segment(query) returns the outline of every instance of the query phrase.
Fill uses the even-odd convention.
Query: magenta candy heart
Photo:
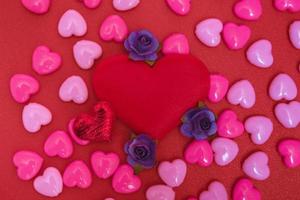
[[[126,164],[124,164],[119,167],[114,174],[112,182],[112,186],[114,190],[118,193],[129,194],[127,193],[132,193],[140,189],[141,185],[141,181],[139,177],[135,175],[133,170],[132,167]]]
[[[166,0],[166,1],[168,5],[171,9],[172,10],[177,14],[180,15],[187,15],[189,13],[191,5],[191,0]]]
[[[255,42],[249,47],[246,54],[247,54],[247,58],[250,63],[258,67],[263,68],[267,68],[271,67],[273,63],[272,46],[271,42],[267,40],[263,39]]]
[[[275,115],[278,120],[284,127],[289,128],[293,128],[297,127],[300,122],[300,102],[296,101],[293,101],[288,104],[284,103],[279,103],[281,104],[276,105],[275,110]]]
[[[19,103],[23,103],[27,102],[30,98],[30,96],[38,92],[39,90],[39,83],[36,79],[31,76],[23,74],[16,74],[12,76],[10,80],[10,90],[11,94],[15,101]]]
[[[236,50],[243,48],[245,46],[249,39],[251,34],[251,31],[249,27],[245,25],[242,25],[238,26],[237,24],[231,23],[226,23],[223,28],[223,37],[226,44],[229,49]]]
[[[227,200],[228,198],[227,192],[223,184],[217,181],[211,182],[208,188],[208,191],[205,191],[200,194],[199,199],[200,200]]]
[[[146,199],[149,200],[175,200],[175,193],[171,187],[164,185],[155,185],[150,187],[149,187],[146,192]]]
[[[300,21],[295,21],[290,25],[289,30],[289,37],[291,42],[296,49],[300,49]]]
[[[161,178],[168,186],[172,187],[176,187],[180,186],[183,182],[185,178],[187,172],[187,168],[186,164],[183,160],[179,159],[177,159],[171,162],[165,161],[161,162],[158,168],[158,173]]]
[[[58,156],[62,158],[67,158],[71,156],[73,152],[73,145],[70,138],[69,137],[64,131],[55,131],[48,137],[44,145],[44,151],[47,155],[52,157],[57,155]]]
[[[32,57],[32,67],[38,74],[43,75],[49,74],[57,70],[60,66],[62,61],[61,56],[57,53],[49,51],[51,50],[46,46],[38,46],[34,51]]]
[[[171,54],[175,53],[180,54],[189,54],[190,52],[190,50],[187,38],[185,38],[187,37],[183,34],[176,33],[178,34],[173,34],[169,36],[169,37],[165,39],[163,43],[163,47],[162,50],[164,54]]]
[[[274,0],[274,4],[277,10],[281,11],[285,11],[296,12],[300,11],[300,1],[298,0]]]
[[[113,5],[116,10],[121,11],[125,11],[130,10],[136,7],[140,2],[140,0],[113,0]]]
[[[285,165],[290,168],[294,168],[300,166],[300,142],[299,140],[291,139],[287,139],[282,141],[281,141],[278,146],[278,150],[280,154],[283,158]]]
[[[92,180],[92,176],[90,171],[86,164],[83,161],[77,160],[69,164],[66,168],[63,175],[63,183],[68,187],[74,187],[76,186],[80,188],[88,188],[91,184]]]
[[[240,179],[235,185],[233,191],[233,200],[261,200],[261,196],[259,191],[255,188],[253,184],[249,179],[243,178],[244,179]]]
[[[239,148],[236,142],[230,139],[226,138],[219,137],[215,139],[214,139],[211,144],[214,154],[214,159],[216,163],[220,166],[224,166],[227,165],[234,160],[238,153],[239,149]]]
[[[17,173],[19,178],[23,180],[29,180],[33,178],[39,171],[41,167],[43,162],[43,158],[35,152],[23,150],[15,153],[13,157],[13,162],[14,164],[17,168]]]
[[[283,100],[281,99],[289,100],[289,101],[294,99],[297,95],[297,88],[296,84],[292,78],[287,74],[281,73],[282,74],[278,74],[272,81],[269,88],[269,94],[272,99],[276,101]]]
[[[43,14],[48,12],[50,5],[50,1],[52,0],[21,0],[22,3],[25,8],[32,12],[36,14]]]
[[[270,175],[270,170],[268,164],[269,159],[267,154],[263,152],[259,151],[252,154],[244,161],[243,166],[243,171],[250,177],[257,180],[263,180],[267,179]]]
[[[74,131],[73,128],[74,123],[75,119],[76,118],[74,118],[70,120],[68,124],[68,131],[71,137],[77,144],[82,145],[87,145],[91,142],[88,140],[84,140],[78,137],[77,136]]]
[[[268,118],[263,116],[251,116],[253,117],[249,117],[245,122],[245,130],[249,133],[251,134],[251,139],[253,143],[260,145],[265,143],[270,137],[272,133],[273,129],[273,125],[272,121]]]
[[[198,39],[204,44],[210,47],[215,47],[219,45],[221,41],[221,37],[220,33],[222,32],[223,28],[223,24],[219,19],[213,18],[209,18],[198,23],[196,27],[195,33]]]
[[[189,144],[184,153],[184,158],[186,161],[187,162],[193,164],[197,163],[199,165],[205,167],[207,167],[211,165],[213,160],[213,154],[211,146],[208,141],[204,140],[196,141],[196,140]]]
[[[92,168],[95,173],[98,177],[102,179],[106,179],[113,175],[114,173],[117,169],[119,165],[120,161],[119,157],[117,154],[113,153],[108,153],[106,154],[100,151],[97,151],[93,153],[91,157],[91,162]]]
[[[102,1],[103,0],[83,0],[84,5],[88,8],[89,8],[93,9],[98,7]]]
[[[235,112],[230,110],[227,110],[223,112],[222,113],[219,117],[217,123],[218,131],[218,135],[222,137],[231,138],[235,138],[242,135],[244,131],[244,127],[242,122],[239,121]]]
[[[34,189],[39,193],[45,196],[50,197],[55,197],[59,195],[62,192],[63,188],[63,183],[62,178],[60,173],[56,168],[52,167],[48,167],[44,172],[43,175],[36,178],[35,179],[33,183]]]
[[[250,108],[254,106],[256,100],[256,96],[254,88],[251,83],[247,80],[241,80],[232,85],[227,94],[227,99],[229,102],[230,103],[234,105],[239,105],[244,108]]]
[[[113,40],[117,42],[123,42],[125,38],[126,38],[128,33],[128,29],[126,24],[125,22],[120,16],[116,15],[111,15],[106,18],[101,25],[99,32],[100,38],[106,41],[110,41]]]
[[[259,0],[241,0],[237,2],[234,7],[234,11],[236,15],[237,16],[242,19],[249,20],[255,20],[259,19],[262,14],[262,8],[261,1]]]
[[[228,89],[229,83],[228,79],[221,75],[213,74],[214,75],[210,75],[210,88],[208,97],[211,102],[215,103],[219,102],[223,99],[226,94]]]

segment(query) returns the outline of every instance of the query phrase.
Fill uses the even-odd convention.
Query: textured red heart
[[[201,61],[190,55],[184,55],[175,54],[168,55],[157,61],[153,68],[143,62],[136,62],[129,59],[124,55],[116,56],[104,59],[97,67],[93,75],[93,84],[97,97],[101,100],[107,101],[111,104],[116,116],[128,125],[136,133],[146,133],[156,139],[160,139],[178,125],[183,114],[190,108],[196,105],[198,101],[202,101],[207,98],[209,87],[209,73],[206,67]]]

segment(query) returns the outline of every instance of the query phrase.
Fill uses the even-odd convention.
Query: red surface
[[[220,72],[229,78],[231,82],[246,78],[252,82],[257,92],[257,102],[252,109],[246,110],[236,106],[231,106],[225,101],[215,105],[209,104],[212,109],[218,114],[224,109],[230,107],[238,113],[240,119],[244,120],[248,116],[256,114],[263,114],[271,118],[274,123],[274,133],[270,140],[263,146],[258,146],[251,143],[247,134],[236,139],[241,149],[237,158],[229,166],[219,167],[214,164],[208,168],[201,168],[195,165],[188,165],[188,175],[183,185],[175,189],[178,200],[191,195],[197,195],[206,188],[209,182],[216,179],[224,183],[229,194],[236,179],[244,176],[241,167],[241,162],[251,153],[257,150],[264,150],[270,158],[271,177],[265,181],[253,181],[261,192],[264,199],[277,200],[291,200],[300,199],[299,189],[300,181],[300,168],[288,169],[284,166],[275,148],[279,141],[284,138],[300,138],[300,128],[294,129],[285,129],[276,120],[273,113],[273,108],[276,104],[267,96],[267,87],[271,79],[279,72],[287,72],[300,86],[300,75],[297,70],[299,62],[299,50],[294,49],[288,39],[287,28],[292,21],[300,18],[300,14],[291,14],[279,12],[273,8],[271,0],[263,0],[263,14],[259,22],[245,22],[235,17],[232,12],[233,0],[206,1],[202,0],[192,1],[192,9],[190,14],[184,17],[173,14],[165,4],[163,0],[148,1],[144,0],[137,8],[131,11],[122,13],[114,11],[110,1],[103,1],[101,6],[95,10],[88,10],[75,0],[54,0],[49,13],[42,16],[37,16],[25,10],[18,0],[1,1],[0,12],[0,64],[1,68],[0,79],[1,140],[0,147],[0,189],[1,199],[6,200],[32,199],[37,200],[46,198],[35,192],[32,186],[32,181],[25,182],[18,179],[12,161],[12,157],[15,151],[25,149],[37,151],[45,158],[43,169],[49,166],[54,166],[62,171],[71,160],[82,159],[88,162],[90,154],[96,150],[117,151],[125,163],[125,156],[121,148],[130,135],[130,130],[119,122],[115,125],[112,144],[94,144],[82,147],[75,144],[75,151],[71,159],[50,158],[45,155],[42,150],[45,139],[52,131],[59,129],[66,130],[68,120],[81,112],[89,110],[96,101],[91,88],[91,77],[92,71],[82,71],[76,65],[72,56],[72,46],[79,38],[62,39],[57,32],[57,22],[64,11],[70,8],[74,8],[82,13],[88,23],[88,34],[83,38],[97,40],[104,48],[104,57],[123,52],[123,48],[121,44],[103,42],[97,37],[98,29],[104,18],[110,14],[118,13],[124,18],[131,31],[140,28],[148,28],[162,40],[173,32],[181,32],[187,35],[190,43],[192,53],[206,64],[211,72]],[[275,61],[271,69],[259,69],[249,64],[245,58],[244,50],[236,51],[229,51],[223,43],[217,48],[207,48],[196,39],[193,32],[197,22],[209,17],[219,17],[223,22],[230,21],[247,24],[252,30],[251,42],[261,38],[266,38],[272,41]],[[23,129],[21,119],[22,105],[15,103],[10,96],[8,87],[9,79],[15,73],[28,73],[37,78],[41,84],[41,91],[30,100],[49,106],[53,114],[54,119],[50,125],[43,128],[38,134],[29,134]],[[135,200],[144,199],[144,194],[147,187],[154,184],[162,183],[157,174],[156,169],[142,171],[140,175],[143,182],[143,187],[139,192],[129,195],[120,195],[113,192],[111,185],[111,180],[102,181],[93,176],[93,186],[86,190],[65,188],[63,192],[57,199],[71,200],[88,199],[102,199],[106,197]],[[38,76],[31,68],[31,56],[35,47],[41,44],[47,45],[52,49],[59,52],[63,58],[63,65],[60,70],[49,76]],[[83,76],[89,85],[90,97],[87,103],[80,105],[61,102],[58,97],[58,89],[63,80],[67,77],[74,74]],[[189,140],[180,135],[178,131],[174,130],[158,143],[158,160],[182,158],[183,150]],[[300,100],[299,94],[296,100]]]

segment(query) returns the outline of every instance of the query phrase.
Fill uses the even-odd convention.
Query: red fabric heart
[[[157,61],[153,68],[143,62],[136,62],[129,59],[124,55],[116,56],[104,59],[97,67],[93,75],[93,85],[97,96],[100,100],[109,101],[117,116],[138,134],[143,133],[148,134],[156,139],[160,139],[178,125],[183,114],[190,108],[196,105],[198,101],[202,101],[207,98],[209,87],[209,73],[206,67],[201,61],[190,55],[171,54],[165,56],[161,59]]]

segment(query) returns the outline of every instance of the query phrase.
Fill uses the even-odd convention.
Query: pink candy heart
[[[218,131],[218,135],[220,135],[222,137],[231,138],[235,138],[242,135],[244,131],[244,127],[242,122],[239,121],[235,112],[230,110],[227,110],[223,112],[222,113],[219,117],[217,123]]]
[[[147,200],[175,200],[175,193],[171,187],[164,185],[155,185],[150,187],[149,187],[146,192],[146,196]]]
[[[93,9],[98,7],[102,1],[103,0],[83,0],[84,5],[88,8],[89,8]]]
[[[254,187],[252,182],[249,179],[243,178],[244,179],[240,179],[235,185],[233,191],[233,200],[261,200],[261,196],[259,191]]]
[[[228,79],[221,75],[213,74],[214,75],[210,75],[210,88],[208,97],[211,102],[215,103],[219,102],[223,99],[226,94],[228,89],[229,83]]]
[[[240,104],[241,107],[246,108],[250,108],[254,106],[256,100],[256,96],[255,91],[251,83],[247,80],[241,80],[232,85],[227,94],[227,99],[231,104],[236,105]]]
[[[21,0],[22,3],[25,8],[32,12],[36,14],[43,14],[47,12],[48,12],[50,5],[50,0]]]
[[[210,166],[212,164],[213,158],[213,154],[212,149],[208,141],[205,140],[201,141],[196,141],[196,140],[189,144],[184,153],[184,157],[187,162],[192,164],[196,163],[201,166],[206,167]]]
[[[297,87],[293,79],[287,74],[281,73],[282,74],[278,74],[272,81],[269,88],[269,94],[272,99],[276,101],[283,100],[281,99],[289,100],[289,101],[294,99],[297,95]]]
[[[88,90],[86,85],[83,79],[79,76],[71,76],[65,80],[60,87],[59,92],[59,96],[61,100],[67,102],[72,101],[78,104],[81,104],[85,102],[88,98]]]
[[[249,27],[245,25],[241,25],[239,26],[233,23],[227,23],[224,25],[223,32],[223,37],[225,42],[229,49],[236,50],[243,48],[245,46],[249,39],[251,34],[251,31]]]
[[[297,127],[300,122],[300,102],[296,101],[293,101],[288,104],[284,103],[279,103],[281,104],[276,105],[275,109],[275,113],[276,117],[278,120],[284,127],[289,128],[293,128]]]
[[[300,142],[299,140],[291,139],[287,139],[282,141],[281,141],[278,146],[278,150],[280,154],[283,158],[285,165],[290,168],[294,168],[300,166]]]
[[[75,10],[71,9],[69,9],[63,14],[59,21],[58,27],[58,31],[61,36],[64,37],[71,37],[72,35],[77,36],[82,36],[86,34],[87,30],[87,25],[85,20],[80,13]]]
[[[166,0],[166,1],[168,5],[171,9],[172,10],[177,14],[182,15],[187,15],[189,13],[191,5],[191,0]]]
[[[161,162],[158,168],[158,173],[161,178],[168,186],[172,187],[176,187],[180,186],[183,182],[185,178],[187,172],[187,168],[186,164],[183,160],[179,159],[177,159],[171,162],[165,161]]]
[[[223,28],[223,24],[219,19],[213,18],[209,18],[211,19],[207,19],[198,23],[196,27],[195,33],[198,39],[204,44],[210,47],[215,47],[219,45],[221,41],[221,37],[220,33],[222,32]]]
[[[36,178],[33,183],[34,189],[39,193],[45,196],[50,197],[55,197],[59,195],[62,191],[63,189],[63,185],[62,178],[60,173],[56,168],[52,167],[48,167],[44,172],[43,175]]]
[[[36,79],[31,76],[23,74],[16,74],[12,76],[10,80],[10,91],[12,96],[16,102],[20,103],[24,103],[28,101],[31,95],[32,95],[38,92],[39,90],[39,83]]]
[[[125,38],[126,38],[128,33],[128,29],[126,24],[125,22],[120,16],[116,15],[110,15],[112,16],[108,16],[103,22],[100,28],[99,32],[100,38],[106,41],[110,41],[113,40],[117,42],[123,42]]]
[[[270,137],[272,133],[273,129],[273,125],[272,121],[268,118],[263,116],[251,116],[253,117],[249,117],[245,122],[245,128],[247,132],[251,134],[251,139],[253,143],[260,145],[265,143]]]
[[[120,160],[117,154],[113,153],[104,154],[104,153],[100,151],[97,151],[93,153],[91,157],[91,163],[93,170],[98,177],[102,179],[106,179],[113,175],[114,173],[117,169],[119,165],[120,161]]]
[[[73,145],[70,138],[69,137],[64,131],[55,131],[48,137],[44,145],[44,150],[47,155],[52,157],[57,155],[58,156],[62,158],[67,158],[71,156],[73,152]]]
[[[28,105],[24,106],[22,114],[22,119],[24,127],[28,132],[34,133],[40,130],[40,129],[42,125],[46,125],[50,123],[52,119],[52,115],[50,111],[44,106],[40,104],[36,103],[29,103]]]
[[[214,139],[211,144],[214,154],[214,159],[216,163],[220,166],[224,166],[227,165],[234,160],[238,153],[239,149],[239,148],[236,142],[230,139],[226,138],[219,137],[215,139]]]
[[[296,49],[300,49],[300,21],[295,21],[290,25],[289,30],[289,37],[291,42]],[[299,3],[300,5],[300,0]]]
[[[190,50],[187,38],[186,37],[184,34],[179,34],[173,34],[169,36],[169,37],[165,39],[163,43],[163,47],[162,50],[164,54],[170,54],[174,53],[181,54],[189,54]]]
[[[259,151],[252,154],[244,161],[243,166],[243,171],[250,177],[257,180],[263,180],[267,179],[270,175],[270,170],[268,165],[268,161],[269,159],[267,154],[263,152]]]
[[[125,194],[132,193],[140,189],[141,185],[141,181],[139,177],[134,175],[134,172],[131,166],[124,164],[125,165],[121,165],[116,171],[113,177],[112,184],[114,190],[119,193],[123,193]]]
[[[14,164],[17,168],[17,173],[19,178],[23,180],[29,180],[33,178],[39,171],[41,167],[43,162],[43,158],[39,155],[36,153],[31,151],[27,151],[23,150],[24,151],[19,151],[14,154],[13,158],[13,162]]]
[[[140,0],[113,0],[113,5],[115,9],[121,11],[125,11],[135,8],[140,2]]]
[[[55,71],[60,67],[61,63],[61,56],[57,53],[49,51],[51,50],[46,46],[39,46],[34,50],[32,58],[32,67],[38,74],[43,75],[49,74]]]
[[[78,41],[73,47],[73,53],[75,60],[81,69],[87,69],[91,68],[94,64],[94,60],[99,58],[102,54],[102,50],[101,46],[97,43],[92,41],[86,40],[80,40],[82,41]]]
[[[63,175],[63,184],[69,187],[74,187],[76,186],[80,188],[87,188],[91,185],[92,181],[92,178],[91,173],[89,169],[86,164],[83,161],[77,160],[69,164],[66,168]]]
[[[200,194],[199,199],[200,200],[227,200],[228,198],[227,192],[223,184],[217,181],[211,182],[208,188],[208,191],[205,191]]]
[[[267,40],[263,39],[257,41],[250,46],[247,51],[247,58],[250,63],[258,67],[263,68],[267,68],[271,67],[273,63],[272,46],[271,42]]]
[[[236,15],[237,16],[242,19],[249,20],[255,20],[259,19],[262,14],[262,8],[261,1],[259,0],[241,0],[237,2],[234,7],[234,11]]]
[[[282,11],[287,11],[285,10],[292,12],[296,12],[300,11],[300,1],[298,0],[274,0],[274,4],[277,9],[277,10]]]

